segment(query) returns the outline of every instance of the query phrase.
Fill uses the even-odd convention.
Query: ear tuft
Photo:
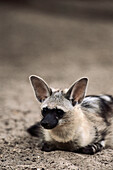
[[[39,101],[42,102],[48,97],[50,96],[52,92],[50,88],[48,86],[46,82],[41,78],[37,76],[33,75],[31,75],[30,78],[31,84],[34,90],[36,96]]]
[[[77,103],[81,103],[85,96],[86,92],[87,85],[88,79],[86,78],[81,78],[81,79],[75,82],[69,89],[65,96],[67,99],[72,101],[73,106]]]

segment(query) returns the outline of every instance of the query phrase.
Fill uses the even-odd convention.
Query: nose
[[[46,129],[52,129],[57,126],[58,122],[58,118],[57,120],[55,116],[53,115],[55,114],[50,114],[52,113],[48,114],[42,119],[40,123],[41,123],[42,126]]]
[[[49,129],[50,128],[50,124],[49,123],[47,120],[42,120],[41,123],[41,125],[45,128]]]

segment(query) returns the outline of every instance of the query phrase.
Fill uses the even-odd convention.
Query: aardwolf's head
[[[70,118],[76,105],[81,103],[85,95],[87,83],[88,78],[83,78],[77,81],[67,90],[54,90],[47,85],[47,83],[41,78],[33,75],[31,76],[30,77],[31,83],[33,87],[36,97],[41,103],[41,110],[42,116],[41,125],[46,129],[52,129],[59,125],[60,126],[67,123],[71,123]]]

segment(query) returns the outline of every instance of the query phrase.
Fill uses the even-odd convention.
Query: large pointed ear
[[[46,98],[50,96],[52,92],[50,88],[48,86],[46,82],[41,78],[37,76],[31,75],[30,78],[31,83],[33,87],[36,97],[40,102],[43,102]]]
[[[72,101],[73,107],[77,102],[78,104],[81,103],[85,96],[86,90],[88,79],[87,78],[83,78],[79,80],[72,85],[67,92],[65,96],[67,99]]]

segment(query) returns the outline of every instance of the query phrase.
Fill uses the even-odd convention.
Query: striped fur
[[[40,123],[37,123],[28,129],[28,131],[31,135],[39,137],[41,144],[41,149],[44,151],[60,150],[64,150],[88,154],[93,154],[100,151],[104,148],[109,147],[113,148],[113,97],[109,95],[101,95],[97,96],[95,95],[85,96],[87,85],[87,78],[83,78],[74,83],[68,90],[59,90],[53,91],[47,84],[44,80],[36,76],[31,76],[30,78],[35,94],[37,98],[41,103],[42,119]]]

